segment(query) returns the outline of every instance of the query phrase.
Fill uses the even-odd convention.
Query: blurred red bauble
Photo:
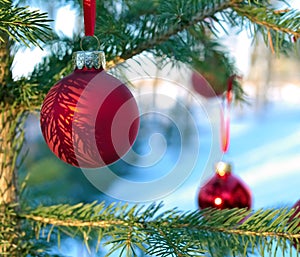
[[[103,52],[97,51],[90,52],[86,51],[83,51],[74,53],[73,58],[75,69],[69,76],[65,77],[50,89],[42,105],[40,121],[42,133],[47,144],[54,154],[62,160],[74,166],[85,168],[92,168],[101,167],[112,163],[118,160],[129,150],[137,135],[139,124],[139,113],[137,105],[133,96],[129,90],[121,81],[106,73],[103,69],[105,59]]]
[[[296,210],[294,214],[292,215],[291,219],[295,218],[296,216],[300,211],[300,200],[299,200],[291,207]],[[299,221],[299,226],[300,224],[300,220]],[[300,219],[299,217],[297,218]]]
[[[292,208],[297,210],[295,212],[292,216],[291,219],[292,220],[296,218],[297,220],[299,220],[298,227],[300,226],[300,217],[298,214],[300,213],[300,200],[298,200],[293,206]],[[298,239],[300,238],[296,239],[292,242],[294,242],[294,246],[298,251],[299,253],[300,251],[300,239]],[[298,215],[297,219],[296,217]]]
[[[232,208],[251,208],[252,200],[251,194],[250,190],[246,184],[245,184],[231,173],[231,165],[227,163],[223,162],[218,162],[216,165],[216,173],[200,190],[198,196],[198,206],[202,209],[210,207],[215,208],[221,209]]]
[[[192,75],[191,79],[193,88],[196,92],[204,97],[208,98],[215,97],[222,94],[224,90],[225,89],[219,89],[221,90],[215,89],[214,90],[208,81],[204,76],[197,72],[193,72]]]

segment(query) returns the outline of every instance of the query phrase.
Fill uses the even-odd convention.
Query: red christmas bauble
[[[210,207],[215,208],[221,209],[232,208],[251,208],[252,198],[250,190],[246,184],[245,184],[238,178],[231,173],[231,165],[227,163],[223,162],[218,162],[216,165],[216,173],[200,190],[198,194],[198,206],[202,209]]]
[[[295,218],[296,216],[300,211],[300,200],[299,200],[291,207],[296,210],[294,214],[292,215],[291,219]],[[299,226],[300,224],[300,220],[299,221]],[[300,219],[299,217],[298,218]]]
[[[73,73],[65,77],[50,89],[43,103],[41,110],[40,122],[42,133],[47,144],[54,154],[62,160],[74,166],[85,168],[94,168],[104,166],[112,163],[118,160],[129,150],[137,135],[139,124],[139,113],[138,108],[133,96],[127,87],[119,80],[104,71],[101,65],[103,58],[102,52],[77,52],[74,56],[76,67]]]
[[[295,213],[292,215],[291,219],[292,221],[295,217],[296,219],[297,214],[300,213],[300,200],[298,200],[293,206],[292,208],[296,209]],[[300,239],[296,239],[292,242],[294,242],[294,246],[298,251],[299,253],[300,251]],[[299,220],[298,227],[300,226],[300,218],[298,215],[297,219]]]
[[[210,84],[206,79],[204,76],[197,72],[193,72],[192,75],[191,79],[193,88],[196,92],[204,97],[208,98],[215,97],[223,93],[224,92],[218,92],[213,89],[210,85]]]

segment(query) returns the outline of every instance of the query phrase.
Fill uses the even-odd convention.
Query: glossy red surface
[[[137,105],[133,96],[127,87],[118,80],[101,69],[85,69],[81,70],[77,69],[71,74],[64,78],[51,88],[42,105],[40,121],[42,133],[46,142],[55,155],[64,161],[74,166],[78,166],[84,168],[94,168],[104,166],[113,163],[123,156],[130,148],[134,141],[137,135],[139,124],[139,113]]]
[[[251,194],[250,190],[247,185],[243,183],[240,179],[235,176],[230,172],[220,175],[216,173],[200,190],[198,196],[198,206],[202,209],[210,207],[221,209],[232,208],[246,208],[244,207],[251,208],[252,200]]]
[[[296,218],[296,215],[300,213],[300,200],[299,200],[291,207],[295,209],[296,209],[296,210],[292,217],[290,218],[292,219]],[[300,239],[296,239],[292,242],[294,242],[294,246],[298,251],[299,253],[300,251]],[[300,225],[300,217],[298,216],[297,218],[299,221],[298,228]]]
[[[300,211],[300,200],[299,200],[291,207],[297,210],[295,212],[292,216],[292,219],[296,217],[296,216]],[[300,226],[300,222],[299,220],[299,224]],[[299,216],[298,219],[300,219]]]
[[[217,97],[215,96],[222,94],[219,92],[215,92],[213,88],[211,87],[209,83],[202,75],[197,72],[193,72],[191,79],[193,88],[196,92],[204,97],[208,98],[213,97]]]

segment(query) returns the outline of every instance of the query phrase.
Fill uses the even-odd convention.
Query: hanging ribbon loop
[[[94,36],[95,23],[96,19],[96,0],[83,0],[84,21],[85,32],[85,36]]]
[[[223,101],[221,113],[221,149],[223,153],[225,153],[227,152],[229,148],[230,132],[230,107],[228,102],[227,99],[223,99]]]
[[[221,120],[221,148],[223,153],[227,152],[229,148],[230,138],[230,108],[233,96],[233,91],[232,93],[233,86],[233,82],[237,75],[233,75],[228,78],[227,83],[227,90],[222,101]]]

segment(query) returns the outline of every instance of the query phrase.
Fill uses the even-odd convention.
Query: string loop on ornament
[[[227,90],[223,95],[222,101],[221,120],[221,148],[223,153],[227,152],[229,148],[230,138],[230,110],[234,95],[233,92],[233,84],[235,79],[241,79],[241,76],[237,75],[233,74],[235,75],[230,76],[227,81]]]
[[[229,102],[227,97],[223,97],[222,101],[221,120],[221,144],[222,152],[225,153],[228,151],[230,138],[230,102]]]
[[[97,44],[97,48],[93,50],[98,50],[96,51],[100,50],[100,41],[97,36],[93,35],[91,36],[84,36],[80,41],[80,48],[82,51],[86,51],[83,49],[83,41],[89,39],[89,38],[93,38],[96,39]]]
[[[233,75],[228,78],[227,83],[227,90],[223,96],[222,102],[221,119],[221,144],[222,152],[225,153],[227,152],[229,148],[230,138],[230,109],[233,96],[233,81],[236,77],[236,75]]]

